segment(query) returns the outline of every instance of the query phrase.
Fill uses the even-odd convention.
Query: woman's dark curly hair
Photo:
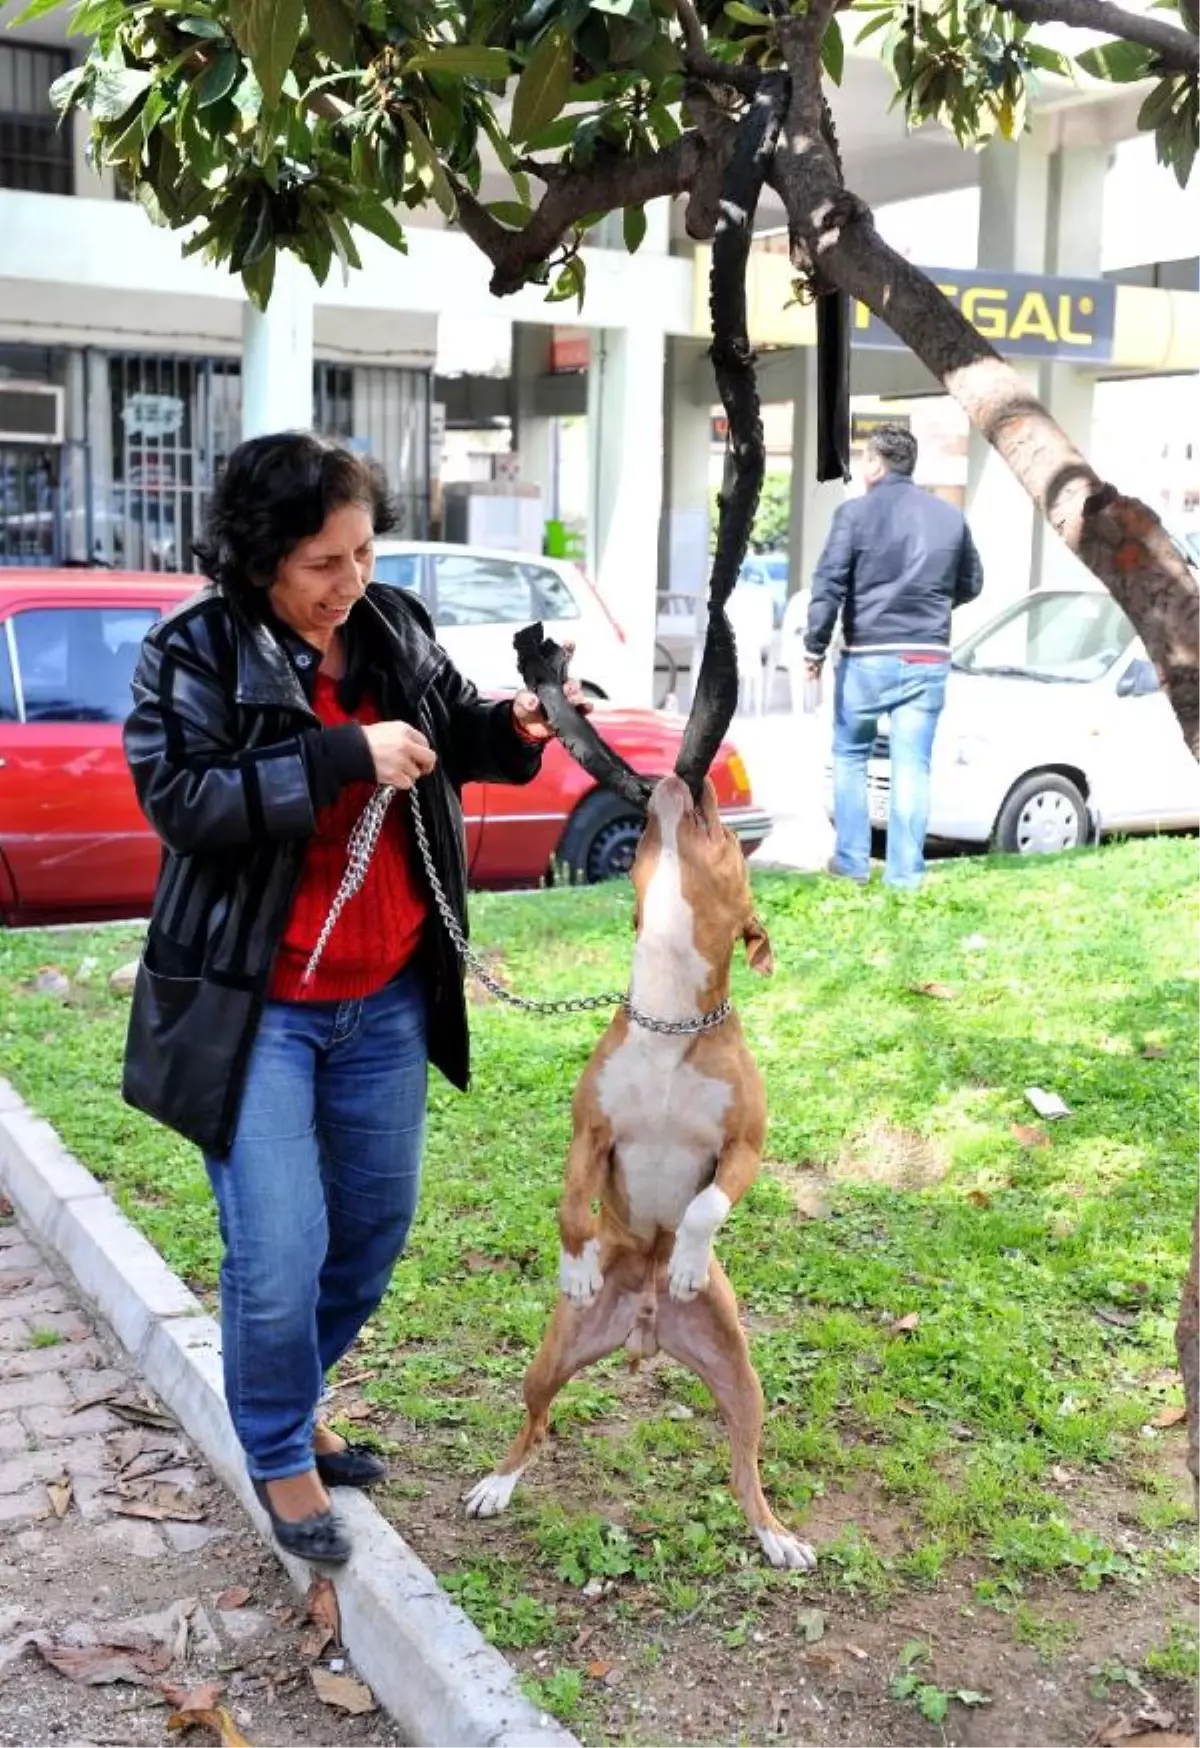
[[[242,595],[271,587],[280,564],[301,540],[319,533],[331,511],[352,503],[369,510],[376,535],[396,527],[397,517],[379,464],[309,433],[291,432],[256,437],[240,444],[230,456],[214,490],[207,513],[203,538],[194,545],[203,573],[226,592]]]

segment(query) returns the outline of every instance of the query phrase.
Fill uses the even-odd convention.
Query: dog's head
[[[644,927],[657,927],[659,919],[648,912],[646,899],[665,855],[678,864],[680,896],[691,912],[695,945],[715,971],[727,969],[738,939],[744,942],[750,967],[761,975],[771,975],[773,965],[768,934],[755,914],[745,858],[735,834],[722,822],[714,785],[706,778],[698,805],[682,779],[672,774],[657,785],[650,799],[647,824],[631,872],[636,894],[635,926],[640,936]]]

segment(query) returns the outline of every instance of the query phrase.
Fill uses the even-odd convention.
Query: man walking
[[[931,753],[950,666],[951,609],[977,598],[983,581],[980,558],[961,512],[913,484],[917,441],[903,426],[883,425],[868,438],[865,471],[867,493],[840,506],[814,577],[805,640],[806,674],[818,678],[840,613],[846,652],[835,673],[834,788],[836,847],[828,871],[864,883],[869,879],[870,826],[866,767],[881,715],[890,717],[890,793],[885,882],[898,889],[917,890],[924,872],[924,843],[929,814]]]

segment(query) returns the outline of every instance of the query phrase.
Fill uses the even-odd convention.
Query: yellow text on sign
[[[1013,343],[1023,340],[1041,340],[1049,344],[1090,348],[1097,343],[1097,334],[1081,324],[1095,313],[1095,300],[1088,294],[1046,293],[1039,290],[1013,291],[1005,287],[971,286],[962,291],[957,285],[944,283],[937,288],[960,308],[964,316],[986,340]],[[855,304],[855,326],[860,330],[868,329],[872,316],[864,304]]]

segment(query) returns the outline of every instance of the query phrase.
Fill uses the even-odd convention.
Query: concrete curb
[[[53,1128],[32,1113],[9,1084],[0,1078],[0,1186],[33,1236],[57,1258],[132,1356],[141,1372],[243,1507],[301,1592],[307,1588],[312,1569],[278,1550],[253,1493],[223,1398],[219,1327],[92,1175],[66,1151]],[[343,1489],[337,1503],[355,1538],[352,1562],[334,1575],[346,1644],[359,1671],[414,1744],[466,1748],[578,1748],[576,1739],[522,1695],[512,1668],[441,1589],[435,1578],[362,1493]]]

